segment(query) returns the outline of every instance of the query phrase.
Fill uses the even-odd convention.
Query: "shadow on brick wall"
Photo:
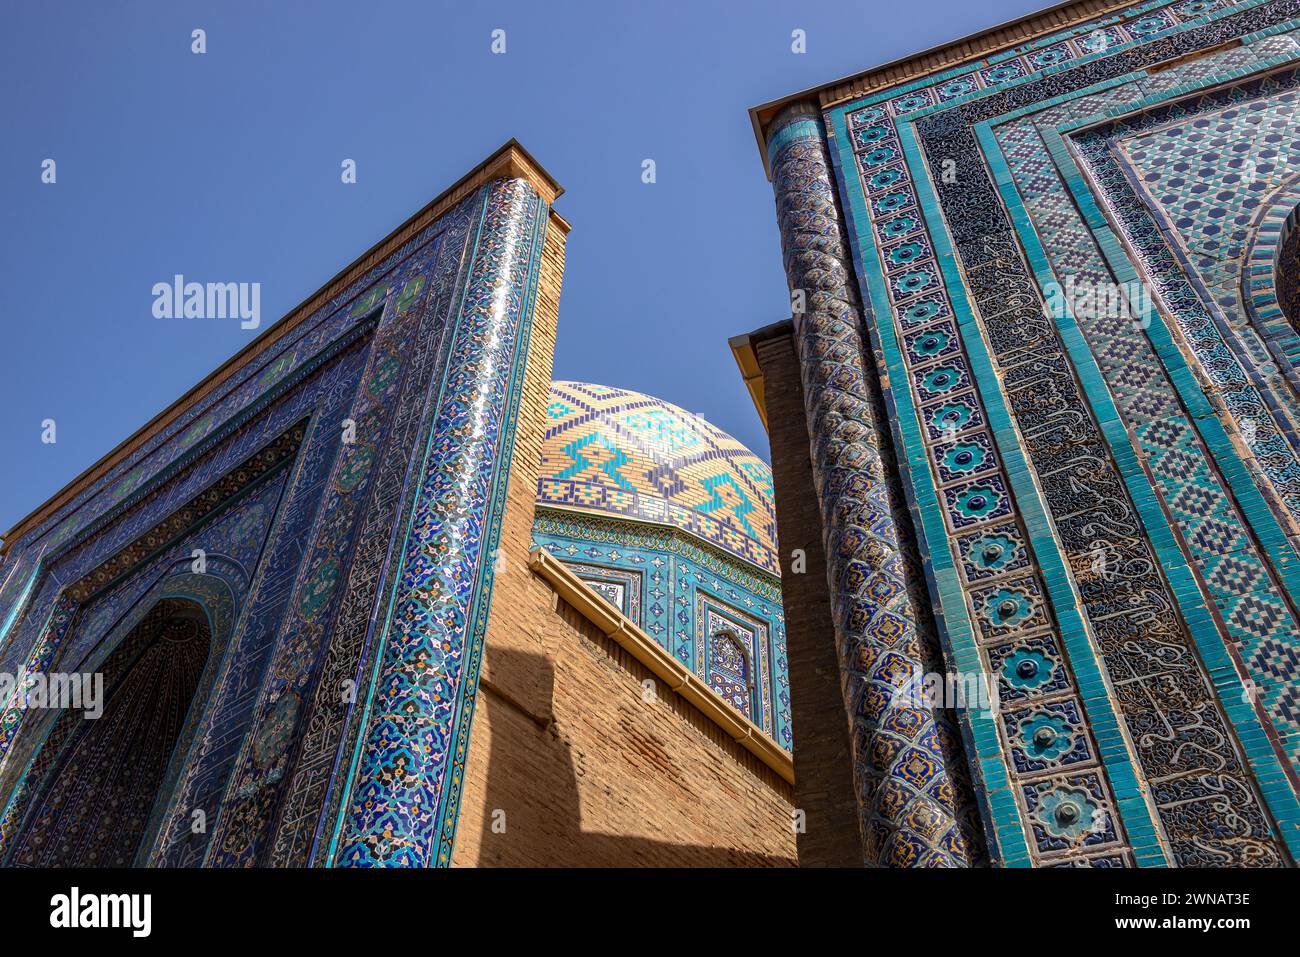
[[[789,859],[737,849],[673,841],[670,834],[652,837],[593,832],[583,828],[579,773],[565,728],[551,715],[536,715],[485,681],[480,705],[491,729],[483,822],[462,818],[459,828],[481,827],[478,860],[464,862],[487,866],[628,867],[751,867],[790,866]],[[491,674],[529,675],[546,692],[541,700],[552,701],[554,689],[554,663],[540,655],[488,647],[487,654]],[[619,793],[618,782],[587,777],[586,769],[581,769],[585,792],[609,803],[629,800],[632,796]],[[646,831],[654,826],[644,817]]]

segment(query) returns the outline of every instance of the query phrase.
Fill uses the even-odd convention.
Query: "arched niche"
[[[118,684],[164,613],[201,623],[202,655],[191,689],[188,676],[181,687],[189,688],[188,704],[181,708],[179,693],[164,695],[157,687],[142,697],[172,701],[170,717],[180,723],[164,727],[167,759],[161,766],[161,776],[148,779],[153,793],[147,802],[137,788],[129,805],[119,802],[118,808],[147,814],[132,849],[140,857],[125,864],[149,864],[169,829],[166,822],[176,816],[177,794],[183,786],[187,755],[205,716],[219,672],[226,661],[246,581],[246,570],[223,555],[210,555],[206,574],[195,574],[184,560],[164,570],[110,622],[96,622],[93,604],[79,613],[52,661],[48,675],[102,675],[104,715],[88,722],[80,709],[40,709],[27,714],[12,756],[0,777],[0,795],[9,795],[0,824],[0,862],[18,866],[100,865],[117,866],[125,844],[102,848],[92,856],[87,847],[70,846],[65,860],[46,860],[26,837],[31,832],[42,842],[55,834],[71,834],[78,818],[64,815],[52,830],[32,830],[44,816],[48,797],[61,794],[53,782],[64,775],[89,777],[98,765],[98,733],[91,726],[117,729],[115,734],[124,734],[118,718],[109,722],[108,701],[121,689],[120,703],[132,699],[148,674],[134,671],[129,685]],[[151,774],[158,770],[157,752],[145,756]],[[139,659],[149,667],[161,666],[159,658]],[[171,646],[159,646],[151,654],[158,655]],[[188,650],[198,655],[198,644]]]
[[[1280,374],[1296,384],[1300,358],[1300,178],[1293,178],[1277,188],[1262,204],[1253,224],[1243,257],[1240,295],[1249,321],[1271,354]]]
[[[730,629],[719,629],[711,634],[707,659],[707,682],[710,688],[752,721],[756,712],[754,699],[755,679],[752,657],[745,643],[735,631]]]
[[[212,624],[206,608],[187,598],[161,598],[152,604],[91,676],[101,688],[83,696],[82,709],[66,708],[56,717],[25,778],[29,799],[11,840],[6,863],[12,866],[47,867],[67,866],[120,867],[134,864],[144,848],[156,806],[167,801],[164,785],[180,746],[212,652]]]

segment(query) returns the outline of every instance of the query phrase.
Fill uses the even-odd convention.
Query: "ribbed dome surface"
[[[669,403],[641,393],[588,383],[557,381],[552,383],[538,492],[538,505],[607,515],[611,517],[674,526],[775,574],[779,574],[771,469],[740,442],[698,416]]]

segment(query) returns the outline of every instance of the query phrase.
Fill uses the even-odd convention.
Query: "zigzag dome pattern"
[[[587,383],[556,380],[551,387],[537,499],[538,505],[674,526],[774,575],[779,575],[771,467],[740,442],[692,412],[642,393]]]

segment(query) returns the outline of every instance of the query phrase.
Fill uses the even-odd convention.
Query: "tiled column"
[[[386,627],[377,674],[370,695],[352,792],[343,820],[334,861],[339,866],[444,866],[449,863],[492,582],[492,555],[497,546],[531,315],[531,300],[547,207],[525,181],[509,178],[490,187],[444,379],[433,384],[438,401],[428,444],[412,453],[423,458],[421,477],[392,603],[381,609],[380,627]]]
[[[819,502],[842,688],[850,729],[852,767],[866,866],[965,866],[982,861],[983,853],[958,732],[945,713],[917,705],[920,695],[898,693],[942,667],[924,583],[915,557],[907,552],[912,530],[898,481],[882,394],[864,327],[820,117],[812,106],[797,103],[781,113],[768,130],[768,147],[787,277],[796,307],[802,289],[804,311],[795,315],[795,338],[800,360],[815,486]]]

